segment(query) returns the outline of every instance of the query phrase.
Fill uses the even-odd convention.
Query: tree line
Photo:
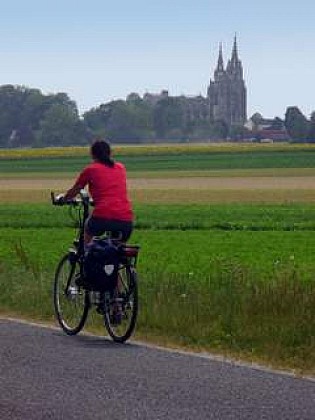
[[[210,121],[207,115],[207,103],[205,98],[169,97],[163,97],[156,101],[149,101],[136,94],[130,94],[126,100],[115,100],[91,109],[80,116],[75,102],[65,93],[50,94],[46,95],[39,90],[16,85],[1,85],[0,90],[0,147],[37,147],[83,145],[88,144],[93,137],[105,137],[114,143],[133,143],[167,141],[187,141],[217,139],[241,139],[251,134],[243,127],[228,127],[224,121]],[[292,140],[301,142],[315,141],[315,110],[308,120],[297,107],[288,107],[285,114],[283,122]]]

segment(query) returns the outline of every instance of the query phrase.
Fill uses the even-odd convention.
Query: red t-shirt
[[[86,167],[79,176],[75,184],[82,188],[88,185],[89,191],[94,202],[93,216],[109,220],[129,221],[133,221],[133,215],[131,203],[128,198],[126,180],[126,170],[123,164],[115,161],[113,168],[98,162],[93,162]]]

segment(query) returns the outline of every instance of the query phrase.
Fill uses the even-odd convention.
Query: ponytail
[[[92,157],[101,163],[109,167],[113,167],[114,165],[114,161],[111,157],[111,149],[109,143],[108,143],[104,140],[95,140],[91,147],[91,153]]]

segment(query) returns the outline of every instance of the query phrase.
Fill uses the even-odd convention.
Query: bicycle
[[[84,241],[84,224],[89,215],[90,206],[94,203],[85,190],[81,190],[78,198],[63,202],[57,199],[53,191],[51,195],[52,205],[69,205],[70,211],[77,223],[77,234],[72,246],[59,262],[55,272],[53,296],[55,314],[58,322],[65,333],[69,335],[75,335],[83,329],[90,309],[96,305],[97,312],[103,316],[104,325],[111,338],[116,342],[122,343],[129,339],[135,329],[138,312],[138,285],[136,267],[140,246],[127,244],[112,238],[119,251],[118,279],[114,290],[106,291],[100,291],[90,286],[84,275],[84,260],[85,256]]]

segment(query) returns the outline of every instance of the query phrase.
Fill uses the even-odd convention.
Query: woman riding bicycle
[[[132,233],[133,225],[133,216],[132,207],[128,198],[125,166],[111,159],[111,152],[109,144],[103,140],[97,140],[92,145],[90,151],[94,161],[84,168],[71,188],[63,195],[56,198],[52,192],[52,204],[60,205],[78,206],[78,233],[74,245],[61,259],[56,270],[54,286],[54,304],[57,320],[64,331],[70,335],[77,334],[83,327],[86,321],[88,313],[92,305],[96,305],[96,311],[103,316],[106,329],[110,336],[117,342],[124,342],[131,336],[136,324],[138,309],[138,292],[136,266],[139,246],[122,243],[127,241]],[[92,246],[85,247],[96,236],[100,236],[109,231],[112,238],[117,239],[119,243],[96,238]],[[89,217],[89,200],[87,194],[81,191],[87,185],[94,204],[93,213]],[[82,200],[73,200],[79,192]]]
[[[96,140],[91,146],[90,151],[93,162],[86,166],[80,174],[74,184],[61,199],[65,201],[73,199],[84,187],[88,186],[89,192],[94,202],[94,208],[92,213],[85,224],[84,237],[84,243],[88,244],[94,236],[98,236],[110,231],[112,236],[124,242],[128,241],[133,229],[133,215],[132,206],[127,192],[126,169],[122,163],[116,162],[112,159],[110,146],[105,140]]]

